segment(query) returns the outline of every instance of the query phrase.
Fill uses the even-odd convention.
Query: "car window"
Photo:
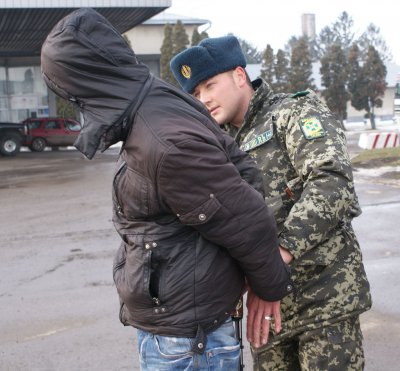
[[[32,121],[28,123],[28,127],[31,129],[36,129],[40,127],[40,121]]]
[[[61,127],[60,123],[56,121],[49,121],[45,123],[45,129],[60,129]]]
[[[71,131],[80,131],[81,129],[81,127],[79,123],[77,122],[69,121],[65,121],[65,126]]]

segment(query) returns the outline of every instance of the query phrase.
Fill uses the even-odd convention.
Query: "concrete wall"
[[[383,99],[383,104],[381,108],[375,108],[374,112],[376,116],[385,119],[389,118],[394,116],[394,99],[395,87],[388,87],[385,92]],[[358,111],[353,108],[349,102],[347,107],[348,119],[350,120],[363,119],[364,117],[365,111]]]
[[[139,25],[125,33],[130,42],[133,49],[137,55],[149,55],[160,54],[160,50],[164,37],[164,25]],[[192,35],[195,29],[198,25],[185,25],[184,26],[189,38],[189,43],[190,43]]]

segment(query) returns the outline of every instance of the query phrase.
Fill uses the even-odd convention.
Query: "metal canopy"
[[[70,13],[79,8],[64,7],[66,8],[4,8],[0,9],[0,57],[11,57],[34,56],[40,55],[41,47],[46,37],[57,22]],[[117,28],[119,32],[123,33],[138,25],[169,7],[167,6],[161,6],[157,7],[109,7],[93,8],[105,17]]]

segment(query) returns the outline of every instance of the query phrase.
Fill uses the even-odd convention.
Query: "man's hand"
[[[275,324],[275,332],[278,333],[281,331],[280,301],[268,302],[261,299],[254,294],[250,288],[247,295],[247,303],[246,303],[248,311],[247,318],[247,338],[251,345],[257,348],[258,347],[267,344],[268,341],[270,322],[273,317]]]
[[[281,256],[283,260],[286,264],[290,264],[290,263],[293,259],[293,255],[286,249],[280,246],[279,248]]]

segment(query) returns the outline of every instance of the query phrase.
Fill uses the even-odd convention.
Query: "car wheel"
[[[41,152],[45,149],[46,145],[46,141],[42,138],[34,138],[30,146],[30,149],[33,151],[37,152]]]
[[[19,151],[21,146],[21,139],[18,135],[11,133],[9,134],[5,134],[0,140],[0,153],[5,156],[12,156],[16,155]]]

